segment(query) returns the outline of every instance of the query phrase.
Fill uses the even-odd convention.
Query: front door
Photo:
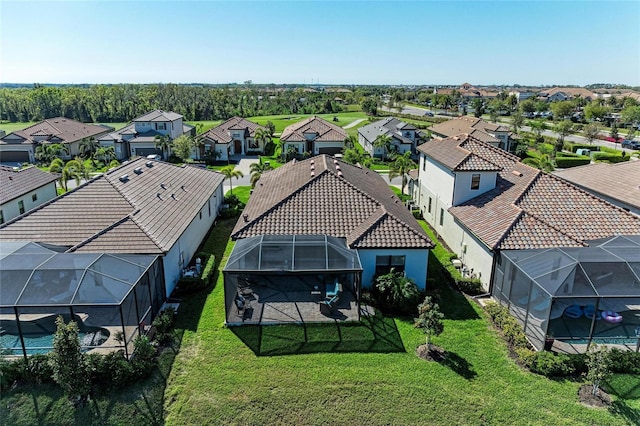
[[[242,152],[242,142],[239,140],[235,140],[234,143],[234,153],[237,154],[241,154]]]

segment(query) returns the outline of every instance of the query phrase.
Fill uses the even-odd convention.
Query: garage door
[[[25,162],[29,162],[29,153],[26,151],[4,151],[0,153],[0,162],[18,162],[20,163]]]
[[[154,148],[136,148],[135,151],[136,155],[145,157],[148,155],[156,154],[162,156],[162,152],[158,149]]]
[[[331,155],[338,154],[342,152],[342,148],[338,147],[326,147],[324,148],[319,148],[319,154],[326,154]]]

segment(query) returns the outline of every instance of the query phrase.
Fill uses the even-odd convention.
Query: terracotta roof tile
[[[26,128],[9,134],[2,138],[2,141],[10,135],[17,135],[24,139],[24,143],[35,143],[34,137],[43,136],[48,138],[44,140],[53,139],[58,143],[69,143],[82,140],[83,138],[92,137],[105,133],[114,129],[108,126],[84,123],[63,117],[57,117],[44,120]]]
[[[307,139],[304,135],[304,133],[316,133],[316,137],[312,140],[319,142],[326,141],[344,141],[348,136],[345,130],[317,116],[313,116],[298,123],[296,123],[286,127],[283,131],[280,140],[288,142],[298,142],[307,141]]]
[[[255,131],[259,128],[266,129],[266,128],[255,123],[240,117],[234,116],[217,126],[198,136],[200,137],[204,137],[220,143],[230,143],[233,139],[229,131],[230,130],[246,130],[252,138],[255,134]]]
[[[267,234],[324,234],[346,238],[348,243],[360,247],[400,247],[429,248],[433,245],[418,223],[377,173],[348,164],[325,155],[321,155],[301,162],[290,162],[281,167],[262,176],[243,212],[246,218],[240,218],[231,234],[234,239]],[[394,239],[389,238],[388,233],[392,230],[398,236]],[[384,217],[388,218],[380,224],[378,220]]]

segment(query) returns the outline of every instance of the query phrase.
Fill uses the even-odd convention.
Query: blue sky
[[[383,1],[379,2],[297,1],[226,2],[222,1],[82,1],[42,2],[1,0],[0,5],[0,82],[38,83],[133,83],[174,82],[230,83],[251,80],[255,83],[388,84],[515,84],[532,85],[610,83],[640,85],[640,1],[446,1]]]

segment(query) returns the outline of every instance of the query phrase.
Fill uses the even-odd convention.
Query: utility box
[[[459,259],[452,259],[451,262],[453,266],[457,269],[461,269],[462,267],[462,261]]]

